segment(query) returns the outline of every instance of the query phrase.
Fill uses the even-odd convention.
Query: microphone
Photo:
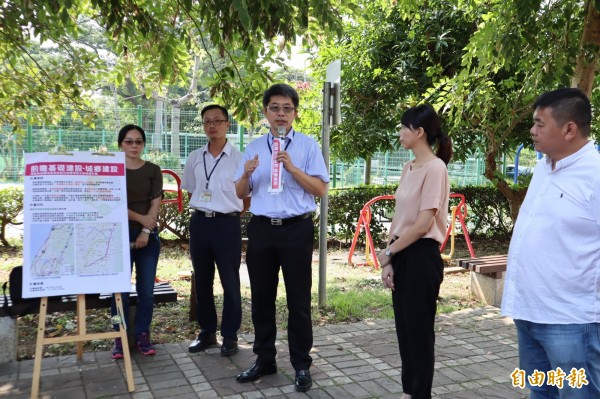
[[[280,140],[280,151],[285,149],[284,148],[283,144],[285,141],[285,134],[286,134],[285,130],[285,126],[278,126],[278,136]],[[280,168],[281,180],[283,186],[283,173],[285,169],[284,166],[283,162],[280,162]]]

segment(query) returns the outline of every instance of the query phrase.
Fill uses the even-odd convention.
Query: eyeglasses
[[[127,145],[130,146],[134,145],[134,144],[139,146],[144,145],[144,141],[140,139],[136,140],[131,140],[127,139],[129,140],[123,140],[122,143]]]
[[[284,113],[288,114],[294,111],[295,109],[294,107],[286,106],[280,107],[282,106],[276,105],[270,105],[272,106],[268,106],[267,109],[274,113],[279,113],[282,109]]]
[[[229,121],[227,120],[206,120],[208,121],[203,121],[202,124],[204,126],[210,126],[211,124],[215,126],[220,126],[224,123]]]

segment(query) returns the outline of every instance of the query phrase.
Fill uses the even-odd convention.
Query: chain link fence
[[[195,108],[182,109],[175,113],[171,107],[161,110],[134,108],[104,109],[96,111],[94,128],[85,127],[82,118],[86,115],[81,115],[75,110],[70,110],[54,125],[35,125],[24,121],[22,125],[22,134],[15,134],[10,127],[4,127],[0,132],[0,182],[22,182],[24,163],[24,154],[28,152],[44,152],[51,151],[60,145],[67,151],[96,151],[102,146],[106,146],[109,151],[118,151],[117,142],[118,130],[126,124],[135,124],[145,128],[147,139],[145,158],[181,175],[188,153],[205,145],[207,140],[200,125],[199,111]],[[371,165],[371,184],[393,184],[399,181],[403,165],[413,157],[409,150],[401,149],[393,152],[373,154]],[[351,164],[332,161],[330,171],[332,188],[346,188],[363,184],[365,180],[366,166],[364,160],[359,160]],[[451,162],[448,167],[452,183],[459,185],[477,185],[484,184],[488,181],[483,175],[485,165],[482,158],[473,158],[464,162]],[[234,146],[242,151],[248,143],[260,135],[251,135],[232,118],[227,137]],[[178,125],[172,123],[178,120]]]

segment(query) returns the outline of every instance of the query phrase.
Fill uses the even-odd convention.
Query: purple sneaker
[[[123,353],[123,349],[122,342],[121,338],[116,338],[114,342],[114,345],[111,352],[112,356],[112,359],[121,359],[124,357]]]
[[[152,356],[156,353],[154,345],[150,341],[148,333],[141,333],[136,335],[136,345],[141,354],[145,356]]]

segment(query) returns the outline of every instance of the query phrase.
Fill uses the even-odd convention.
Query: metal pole
[[[243,152],[244,150],[244,138],[245,130],[238,122],[238,149]]]
[[[138,105],[137,108],[137,118],[138,126],[142,127],[143,117],[142,109],[142,105]],[[118,128],[120,128],[119,126]]]
[[[337,162],[334,162],[333,167],[333,180],[332,178],[333,186],[331,187],[336,188],[337,170]]]
[[[326,191],[325,195],[321,198],[320,209],[319,260],[319,275],[318,298],[318,305],[323,308],[327,302],[326,292],[327,258],[327,224],[328,202],[328,192]],[[323,111],[322,146],[322,150],[326,168],[329,172],[329,149],[330,127],[330,119],[331,115],[330,110],[331,82],[325,82],[323,86]]]

